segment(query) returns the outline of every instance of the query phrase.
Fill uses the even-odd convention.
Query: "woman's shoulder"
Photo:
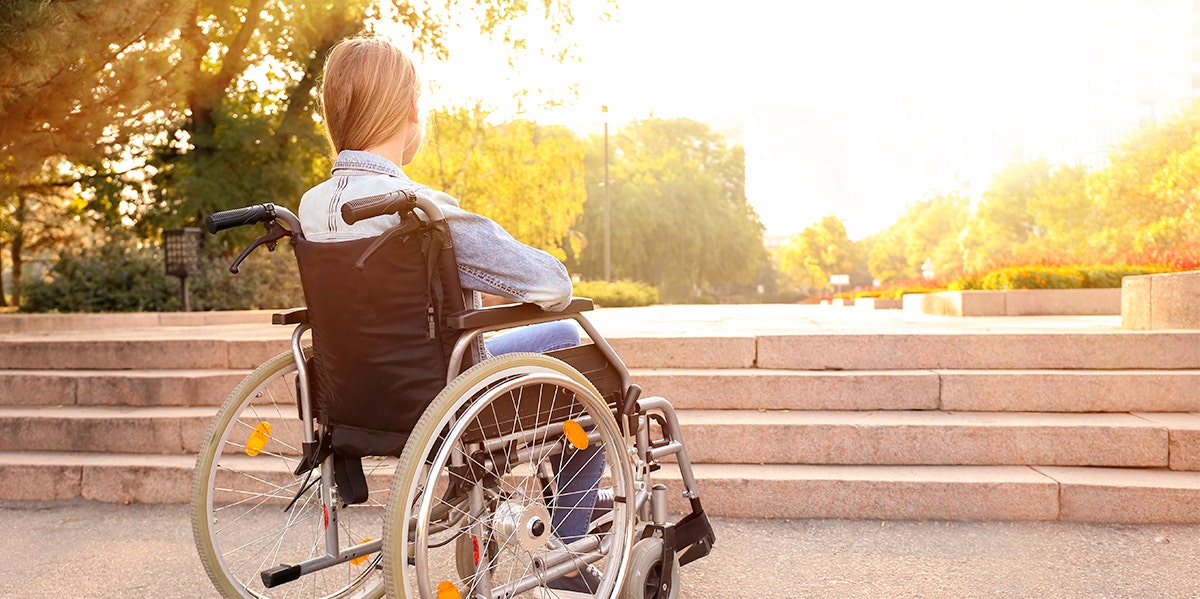
[[[418,183],[413,183],[416,187],[414,190],[418,196],[436,203],[442,206],[447,206],[455,208],[461,208],[457,198],[443,191],[437,190]]]

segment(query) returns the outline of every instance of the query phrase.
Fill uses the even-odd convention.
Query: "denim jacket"
[[[550,254],[519,242],[495,222],[462,209],[455,198],[412,181],[390,160],[369,152],[346,150],[339,153],[332,170],[332,178],[307,191],[302,198],[298,215],[306,238],[313,242],[332,242],[375,237],[399,223],[399,216],[389,215],[368,219],[349,225],[341,219],[341,205],[351,200],[403,189],[409,190],[441,207],[449,226],[462,284],[465,289],[499,295],[518,302],[535,303],[548,310],[561,310],[569,303],[572,285],[565,266]]]

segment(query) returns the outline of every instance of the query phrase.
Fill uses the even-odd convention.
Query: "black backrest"
[[[443,299],[439,276],[429,277],[427,251],[436,251],[437,244],[420,238],[432,232],[425,230],[410,235],[394,237],[370,257],[361,271],[353,266],[375,239],[319,243],[293,239],[313,336],[313,398],[319,420],[330,429],[334,451],[343,456],[399,455],[411,430],[435,395],[445,386],[448,359],[460,333],[442,326]]]

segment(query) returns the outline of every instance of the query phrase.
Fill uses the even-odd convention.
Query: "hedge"
[[[612,282],[600,281],[582,281],[574,284],[573,295],[591,298],[597,305],[607,307],[624,307],[645,306],[660,303],[660,294],[658,289],[643,283],[625,280]]]
[[[991,272],[979,279],[958,282],[954,287],[961,289],[1005,290],[1014,289],[1067,289],[1090,288],[1120,288],[1122,277],[1163,272],[1162,267],[1150,266],[1112,265],[1089,265],[1085,266],[1028,266],[1004,268]]]

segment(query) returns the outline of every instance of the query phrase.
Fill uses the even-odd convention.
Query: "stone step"
[[[1200,461],[1200,446],[1195,441],[1200,434],[1200,414],[1181,414],[1159,420],[1132,414],[980,413],[921,411],[854,412],[848,411],[684,411],[677,412],[692,463],[876,465],[1019,465],[1187,468]]]
[[[757,368],[808,370],[1021,369],[1200,369],[1200,331],[1031,332],[913,333],[869,333],[762,335],[757,338]]]
[[[917,410],[1067,412],[1200,412],[1200,370],[874,370],[821,371],[742,369],[633,369],[633,380],[643,387],[644,394],[667,397],[677,409],[858,410]]]
[[[152,407],[136,408],[105,406],[66,406],[62,407],[0,407],[0,451],[41,451],[166,454],[197,454],[216,411],[214,407]]]
[[[1151,469],[997,466],[838,466],[698,464],[694,466],[703,505],[708,513],[719,516],[762,518],[834,518],[900,520],[975,520],[1008,521],[1063,520],[1125,524],[1168,523],[1200,523],[1200,473]],[[677,470],[668,464],[658,473],[670,489],[681,489]],[[673,508],[680,513],[686,509],[686,501],[679,496]]]
[[[975,371],[781,371],[754,369],[633,369],[633,380],[643,386],[645,394],[667,397],[679,409],[914,410],[1090,412],[1200,412],[1200,370],[1158,371]],[[78,405],[175,406],[217,406],[250,370],[0,370],[0,405],[19,406]]]
[[[1200,331],[1115,331],[1082,333],[1055,331],[1042,333],[971,332],[967,333],[797,333],[784,335],[672,336],[613,337],[608,340],[631,368],[752,368],[790,370],[1045,370],[1200,369]],[[90,334],[16,334],[0,336],[0,370],[31,369],[251,369],[288,348],[289,327],[243,326],[247,328],[206,327],[213,330],[201,333],[194,329],[146,330],[121,336],[119,331]]]
[[[1200,473],[1133,469],[997,466],[827,466],[698,464],[694,467],[704,508],[712,516],[767,518],[833,518],[903,520],[1064,520],[1112,523],[1200,523]],[[40,452],[0,452],[0,499],[31,500],[82,498],[100,501],[131,503],[182,503],[190,501],[194,459],[190,456]],[[678,471],[666,464],[655,476],[675,492],[682,488]],[[686,501],[673,492],[677,512],[685,509]]]
[[[206,337],[188,338],[136,338],[128,339],[60,337],[50,336],[40,337],[11,336],[0,339],[0,370],[168,370],[191,369],[251,369],[290,348],[286,338],[224,339]]]
[[[937,411],[807,411],[683,410],[678,412],[692,462],[698,463],[793,464],[966,465],[1021,465],[1155,467],[1200,471],[1200,414],[1148,414],[952,413]],[[0,451],[41,451],[170,454],[197,453],[215,413],[214,407],[158,407],[82,406],[42,407],[0,407]]]
[[[251,370],[203,370],[0,370],[0,405],[13,406],[42,406],[65,405],[96,406],[219,406],[237,385]]]

